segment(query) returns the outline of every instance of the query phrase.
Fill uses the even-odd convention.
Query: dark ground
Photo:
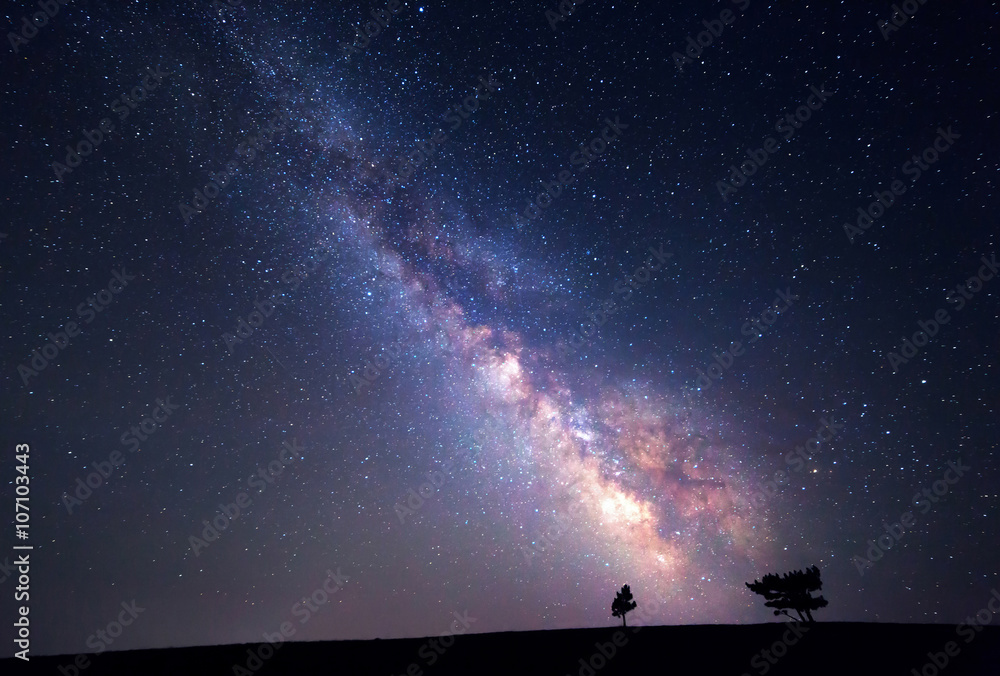
[[[847,623],[818,623],[808,628],[785,653],[779,645],[775,651],[785,656],[770,663],[762,651],[782,642],[783,635],[795,640],[787,624],[720,626],[711,625],[588,629],[461,635],[443,653],[432,650],[427,639],[286,643],[269,659],[248,664],[248,651],[260,646],[237,645],[116,652],[90,657],[90,665],[76,673],[70,666],[75,656],[33,657],[29,665],[18,659],[0,660],[0,674],[25,673],[65,674],[69,676],[189,674],[253,676],[277,674],[361,674],[427,676],[495,674],[565,676],[605,676],[609,674],[701,674],[764,675],[799,674],[811,676],[861,674],[910,676],[914,673],[935,676],[939,670],[928,665],[931,651],[942,665],[946,642],[954,641],[959,652],[940,671],[947,676],[1000,674],[1000,628],[986,627],[968,644],[954,626]],[[593,667],[583,668],[580,659],[589,661],[597,654],[600,643],[607,653],[617,631],[619,644],[609,661],[593,660]]]

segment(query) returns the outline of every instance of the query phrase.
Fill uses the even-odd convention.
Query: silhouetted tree
[[[766,574],[762,580],[745,584],[750,590],[767,598],[766,606],[776,608],[774,615],[784,614],[792,618],[786,609],[792,609],[797,612],[801,621],[815,622],[810,611],[825,607],[829,604],[822,596],[813,597],[811,592],[821,590],[820,570],[815,566],[804,570],[792,571],[781,576],[774,574]]]
[[[623,627],[626,626],[626,614],[637,607],[637,603],[632,600],[633,598],[629,585],[625,584],[622,588],[616,595],[611,608],[613,616],[622,618],[623,622]]]

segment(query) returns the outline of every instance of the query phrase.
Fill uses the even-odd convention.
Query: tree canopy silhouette
[[[629,612],[637,607],[637,603],[633,601],[633,597],[628,584],[625,584],[622,588],[616,595],[611,608],[613,616],[622,618],[623,622],[623,627],[627,625],[625,615]]]
[[[811,592],[822,590],[819,567],[813,566],[803,571],[792,571],[781,576],[774,574],[766,574],[761,581],[745,584],[753,592],[767,598],[766,606],[776,608],[774,615],[784,614],[792,618],[786,609],[792,609],[796,611],[801,621],[814,622],[811,611],[826,607],[829,603],[821,596],[813,597]]]

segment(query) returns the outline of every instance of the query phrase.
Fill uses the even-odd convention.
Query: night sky
[[[997,584],[1000,279],[996,279],[998,184],[997,3],[929,0],[896,28],[891,2],[584,2],[560,16],[557,2],[343,2],[72,2],[35,31],[21,24],[38,4],[6,3],[0,73],[2,384],[3,511],[13,515],[18,443],[30,445],[30,537],[15,541],[13,519],[4,527],[0,563],[14,562],[13,544],[31,544],[32,654],[95,652],[94,636],[132,603],[142,610],[108,649],[252,642],[290,620],[300,640],[440,635],[465,612],[474,632],[614,625],[610,603],[625,582],[658,624],[757,623],[776,619],[743,584],[767,574],[819,565],[828,602],[816,620],[956,623],[983,607]],[[14,618],[16,574],[0,568],[3,625]],[[386,8],[371,39],[354,30]],[[8,627],[1,655],[14,655]]]

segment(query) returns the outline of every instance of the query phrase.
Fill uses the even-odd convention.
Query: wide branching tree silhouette
[[[628,584],[625,584],[622,588],[616,595],[611,607],[612,615],[616,617],[621,617],[623,622],[623,627],[627,626],[625,615],[629,612],[637,607],[637,603],[633,601],[633,597]]]
[[[825,607],[829,604],[822,596],[812,597],[812,592],[821,590],[822,586],[819,567],[813,566],[803,571],[792,571],[781,576],[774,574],[766,574],[761,581],[745,584],[754,593],[764,596],[767,600],[765,605],[776,609],[774,615],[784,614],[791,618],[786,609],[794,609],[802,621],[814,622],[811,611]]]

